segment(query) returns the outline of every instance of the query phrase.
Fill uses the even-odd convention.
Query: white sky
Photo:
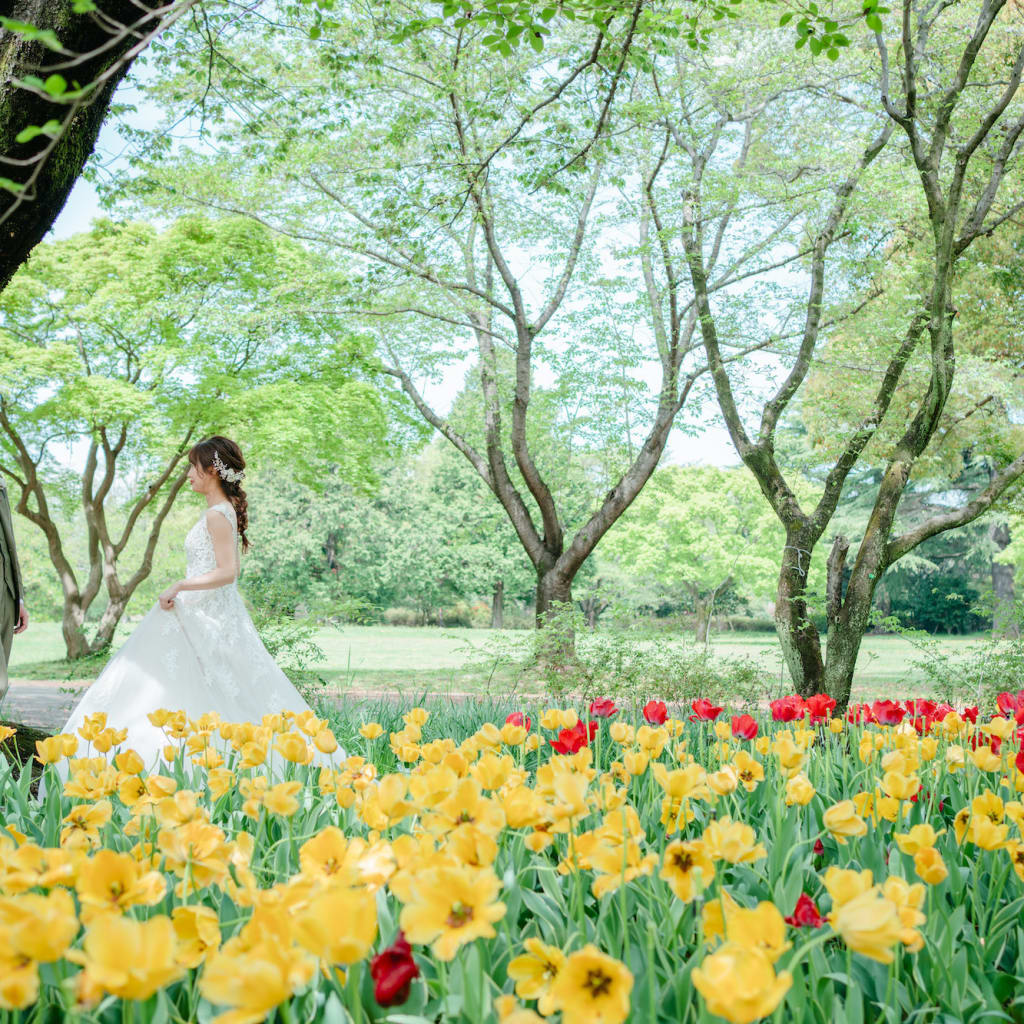
[[[691,464],[736,465],[740,461],[714,406],[708,405],[705,410],[707,422],[699,429],[685,434],[677,429],[671,433],[662,464]],[[90,183],[80,177],[48,237],[58,239],[88,230],[92,220],[103,214],[96,191]],[[464,381],[467,363],[450,365],[439,383],[421,383],[425,398],[440,415],[446,415]],[[106,166],[116,166],[124,144],[112,126],[101,130],[97,151]],[[139,104],[139,95],[130,84],[116,94],[115,101]],[[658,383],[652,374],[652,386]]]

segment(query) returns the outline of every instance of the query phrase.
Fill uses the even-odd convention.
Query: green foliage
[[[311,699],[317,688],[325,686],[326,682],[314,668],[326,661],[326,655],[315,639],[317,625],[314,620],[298,618],[289,607],[293,596],[274,583],[257,579],[245,581],[244,591],[255,628],[267,650],[307,700]]]
[[[666,643],[661,635],[641,628],[605,631],[587,628],[579,609],[563,607],[552,613],[542,628],[515,634],[496,634],[466,654],[469,665],[494,674],[501,670],[512,670],[512,677],[530,681],[532,689],[539,687],[549,701],[587,701],[607,695],[636,708],[653,696],[682,706],[699,697],[752,707],[772,691],[772,682],[750,658],[713,656],[705,644]],[[565,651],[569,635],[575,638],[574,653],[562,658],[552,656],[552,652]]]

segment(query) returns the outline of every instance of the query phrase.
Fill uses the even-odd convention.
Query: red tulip
[[[928,718],[935,717],[937,706],[936,702],[928,699],[919,698],[917,699],[910,699],[905,702],[906,709],[913,715],[919,715]]]
[[[974,706],[970,707],[965,707],[961,713],[961,717],[966,720],[976,724],[979,711],[978,706]]]
[[[824,847],[822,842],[819,837],[815,842],[813,849],[814,856],[820,856],[824,854]]]
[[[863,704],[851,703],[847,712],[847,720],[851,723],[857,724],[862,723],[867,723],[873,721],[872,711],[869,705]]]
[[[997,695],[996,702],[998,709],[1008,718],[1018,710],[1024,708],[1024,690],[1022,690],[1016,694],[1012,694],[1008,692],[1003,692]]]
[[[513,712],[507,716],[505,722],[512,725],[522,727],[529,731],[531,727],[531,719],[522,712]]]
[[[836,700],[827,694],[817,694],[805,700],[807,710],[811,713],[811,723],[823,721],[831,716],[831,711],[836,707]]]
[[[420,971],[411,954],[411,947],[400,931],[398,937],[394,944],[372,958],[370,968],[370,972],[374,982],[374,993],[376,1001],[384,1008],[405,1003],[409,996],[411,981],[420,975]]]
[[[802,698],[798,695],[791,695],[769,702],[773,721],[789,722],[803,717],[806,712],[806,707]]]
[[[1018,753],[1015,759],[1015,763],[1016,767],[1019,772],[1024,773],[1024,747]]]
[[[618,709],[612,699],[606,698],[599,698],[590,703],[589,709],[591,717],[604,718],[609,718],[618,713]]]
[[[580,721],[570,729],[563,729],[559,732],[557,740],[549,740],[552,747],[560,754],[575,754],[592,740],[597,732],[598,726],[596,722],[591,722],[586,726]]]
[[[691,706],[694,712],[690,717],[690,721],[714,721],[724,708],[715,706],[708,700],[702,698],[693,701]]]
[[[650,724],[655,725],[660,725],[664,724],[668,717],[667,706],[663,701],[655,700],[651,700],[644,706],[642,711],[644,719]]]
[[[906,715],[906,710],[893,700],[874,701],[871,707],[871,711],[874,718],[880,725],[898,725]]]
[[[733,716],[731,722],[733,736],[746,740],[752,740],[757,736],[758,730],[757,722],[749,715],[745,714],[738,716]]]
[[[795,927],[807,927],[820,928],[826,923],[826,919],[821,916],[814,900],[805,893],[801,893],[797,901],[793,914],[783,918],[787,923]]]

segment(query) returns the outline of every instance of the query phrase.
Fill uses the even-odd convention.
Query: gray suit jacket
[[[17,557],[11,511],[4,478],[0,475],[0,564],[0,587],[8,590],[16,606],[24,597],[20,568]]]

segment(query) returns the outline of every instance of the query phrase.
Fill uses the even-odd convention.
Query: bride
[[[191,489],[206,498],[206,511],[185,537],[187,576],[166,589],[80,701],[61,732],[74,734],[89,715],[105,711],[109,728],[128,730],[124,746],[135,750],[151,770],[170,739],[150,722],[149,714],[159,709],[184,710],[192,720],[212,710],[226,722],[260,722],[264,714],[283,711],[304,712],[311,710],[262,644],[237,588],[240,538],[242,551],[249,550],[246,494],[241,486],[245,464],[239,445],[223,436],[213,436],[196,444],[189,453]],[[313,751],[318,762],[326,760]],[[339,749],[333,757],[345,757]]]

